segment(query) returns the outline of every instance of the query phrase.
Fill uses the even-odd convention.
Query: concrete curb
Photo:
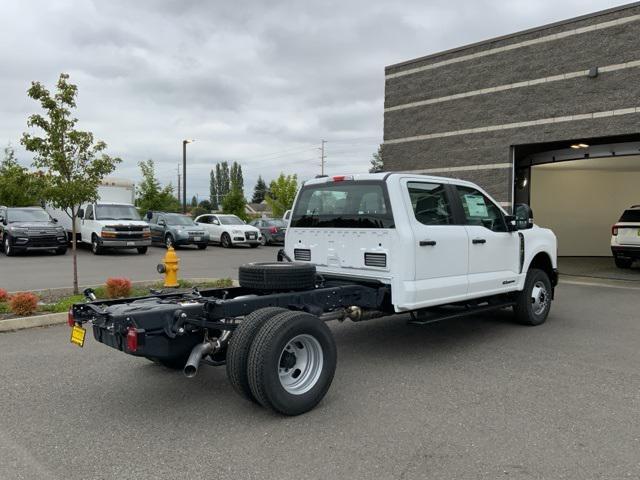
[[[0,332],[6,332],[20,330],[30,328],[46,326],[66,323],[67,319],[67,312],[63,312],[61,313],[56,313],[9,319],[4,320],[0,320]]]

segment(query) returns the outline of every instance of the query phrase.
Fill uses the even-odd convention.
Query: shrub
[[[6,290],[0,288],[0,303],[9,301],[8,300],[8,294]]]
[[[9,306],[12,312],[17,315],[22,316],[30,315],[36,312],[38,305],[38,297],[34,294],[30,292],[20,292],[11,296],[9,300]]]
[[[109,278],[106,282],[106,290],[108,298],[119,298],[126,297],[130,296],[132,285],[131,281],[126,278]]]

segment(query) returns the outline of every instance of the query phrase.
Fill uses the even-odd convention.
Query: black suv
[[[39,250],[52,250],[57,254],[64,255],[67,250],[67,238],[63,227],[56,225],[57,221],[51,218],[45,210],[39,207],[0,207],[0,239],[5,255],[10,256],[20,252]]]

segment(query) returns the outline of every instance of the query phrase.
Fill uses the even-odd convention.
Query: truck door
[[[81,240],[86,243],[91,243],[93,230],[95,219],[94,204],[86,204],[84,211],[84,215],[80,222],[80,228]]]
[[[502,210],[487,196],[475,188],[463,186],[456,186],[459,204],[462,208],[465,225],[469,238],[469,293],[475,296],[488,295],[504,292],[511,285],[516,286],[519,267],[519,252],[520,240],[517,232],[508,232]]]
[[[410,209],[409,216],[412,229],[414,233],[415,267],[415,303],[426,306],[430,303],[444,303],[465,297],[468,291],[467,271],[468,267],[468,237],[464,225],[455,224],[450,191],[446,184],[424,181],[417,181],[408,179],[403,181],[403,190]]]

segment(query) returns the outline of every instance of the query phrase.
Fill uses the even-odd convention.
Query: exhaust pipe
[[[198,371],[199,365],[203,357],[210,354],[214,352],[215,346],[215,342],[205,342],[195,346],[192,351],[188,359],[183,371],[186,377],[192,378],[196,375]]]

